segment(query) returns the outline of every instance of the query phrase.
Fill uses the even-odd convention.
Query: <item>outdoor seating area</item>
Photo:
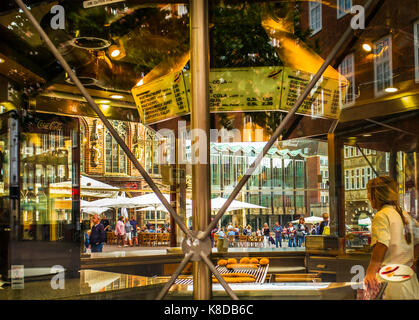
[[[252,236],[241,235],[237,236],[228,236],[229,247],[248,248],[260,248],[264,246],[264,236]],[[219,236],[218,235],[214,235],[214,246],[216,247],[217,242],[219,238]]]
[[[142,233],[138,233],[138,244],[139,246],[150,247],[160,247],[169,246],[170,244],[170,234],[168,233],[152,233],[140,232]],[[107,232],[107,244],[110,245],[116,245],[117,243],[117,238],[114,232]]]

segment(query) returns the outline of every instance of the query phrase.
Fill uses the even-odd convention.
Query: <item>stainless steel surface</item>
[[[163,195],[152,179],[144,169],[124,141],[110,123],[100,109],[73,71],[69,65],[49,38],[36,19],[35,19],[22,0],[14,0],[23,11],[40,35],[48,47],[72,80],[81,93],[109,131],[115,140],[123,150],[134,165],[149,185],[151,189],[155,192],[159,199],[174,218],[184,233],[190,235],[190,232],[183,223],[182,219],[178,216],[173,208]]]
[[[210,135],[209,88],[209,55],[208,32],[208,4],[207,0],[191,0],[190,5],[191,47],[191,129],[192,151],[192,189],[193,211],[193,227],[194,231],[204,231],[207,227],[210,221],[210,214],[211,210],[210,203],[210,155],[209,149],[210,143],[209,139]],[[212,298],[212,292],[211,274],[207,265],[201,261],[193,263],[194,291],[194,299],[199,300],[207,300]]]
[[[333,48],[325,60],[323,64],[314,76],[303,92],[296,101],[293,107],[277,128],[263,149],[263,150],[249,168],[243,177],[236,186],[225,203],[219,211],[205,232],[205,233],[200,236],[203,238],[209,235],[211,231],[222,217],[231,203],[236,197],[260,163],[264,157],[279,137],[288,123],[292,118],[318,81],[337,54],[354,31],[350,25]],[[368,11],[374,1],[375,0],[368,0],[365,6],[365,11]]]

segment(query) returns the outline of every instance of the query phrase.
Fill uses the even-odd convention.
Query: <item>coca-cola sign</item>
[[[54,131],[62,130],[64,124],[58,121],[52,121],[50,122],[42,120],[39,120],[37,123],[37,128],[45,130],[49,130]]]

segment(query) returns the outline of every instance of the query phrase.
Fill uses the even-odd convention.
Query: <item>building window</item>
[[[229,186],[230,186],[234,183],[233,178],[233,157],[228,155],[224,155],[226,156],[223,156],[223,173],[224,183],[224,187]]]
[[[126,157],[124,152],[114,139],[109,132],[106,132],[105,141],[105,167],[106,173],[122,173],[120,174],[126,173]],[[120,136],[125,140],[126,136]]]
[[[351,184],[350,188],[351,190],[355,190],[355,175],[354,170],[351,170]]]
[[[374,62],[375,94],[378,95],[382,94],[386,88],[392,87],[393,83],[392,76],[392,49],[391,38],[388,36],[374,43]]]
[[[350,105],[354,103],[355,99],[355,74],[354,65],[355,67],[354,59],[354,55],[350,54],[343,60],[339,67],[339,82],[342,82],[343,78],[347,80],[348,86],[344,87],[340,85],[341,89],[340,92],[341,97],[340,101],[345,105]],[[344,91],[347,91],[345,96]]]
[[[272,187],[275,188],[282,187],[282,173],[283,175],[282,168],[282,159],[280,158],[273,158],[273,160],[272,165],[273,163],[272,172],[272,179],[273,179],[272,183]]]
[[[350,189],[349,180],[349,175],[348,170],[345,170],[345,190],[349,190]]]
[[[321,2],[322,1],[318,0],[317,1],[313,1],[309,2],[309,22],[310,28],[312,31],[312,35],[313,35],[318,32],[322,29],[322,13]]]
[[[220,184],[220,156],[218,155],[211,155],[211,184],[214,186],[219,186]]]
[[[366,168],[362,168],[361,171],[361,189],[365,189],[366,187]]]
[[[337,0],[337,17],[338,19],[342,17],[347,14],[350,10],[352,6],[352,0]]]
[[[419,82],[419,21],[414,24],[414,41],[415,59],[415,81],[418,82]]]

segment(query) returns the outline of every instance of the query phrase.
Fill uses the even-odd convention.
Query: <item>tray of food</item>
[[[218,260],[216,268],[227,283],[264,283],[266,278],[267,273],[269,266],[269,258],[248,258],[246,257],[238,260],[234,258]],[[175,282],[177,284],[185,284],[192,285],[193,281],[192,276],[183,276],[185,275],[179,277]],[[213,283],[219,283],[218,279],[213,274],[212,279]]]
[[[379,276],[383,281],[392,282],[403,282],[411,279],[414,273],[413,269],[405,265],[395,264],[390,264],[392,265],[383,266],[379,271]]]

